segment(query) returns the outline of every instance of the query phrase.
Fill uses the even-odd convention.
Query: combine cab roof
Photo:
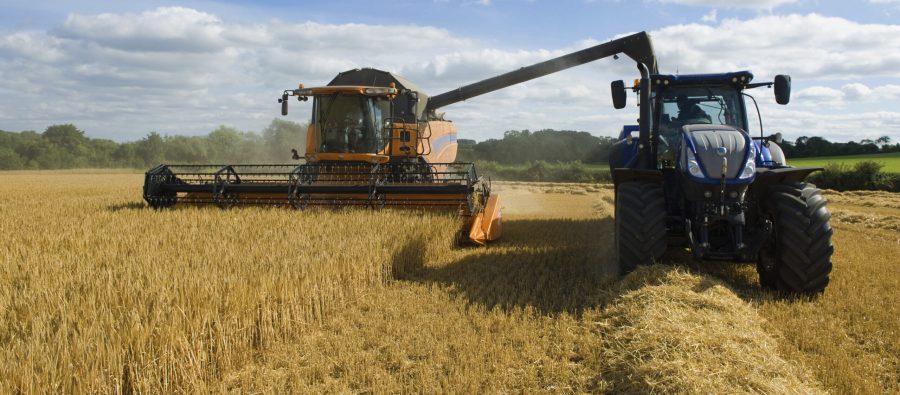
[[[328,86],[356,86],[389,87],[392,82],[401,94],[406,90],[416,92],[418,96],[419,106],[416,116],[420,118],[428,100],[428,96],[416,85],[412,82],[396,74],[372,68],[364,68],[360,69],[354,69],[339,73],[332,81],[328,83]]]

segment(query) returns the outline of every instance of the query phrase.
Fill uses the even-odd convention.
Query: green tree
[[[242,137],[240,133],[236,129],[222,125],[212,132],[206,137],[211,160],[218,163],[235,163],[239,160]]]
[[[296,149],[301,156],[305,153],[306,145],[306,141],[307,125],[279,119],[275,118],[263,131],[262,136],[265,147],[265,159],[277,163],[288,162],[292,161],[290,149]]]
[[[88,147],[89,139],[85,136],[84,132],[80,130],[72,124],[65,124],[61,125],[54,125],[47,128],[43,134],[43,138],[53,145],[69,153],[75,157],[85,157],[88,152]]]
[[[138,142],[135,148],[136,155],[141,161],[143,166],[153,166],[162,163],[164,156],[165,144],[163,138],[156,132],[151,132],[148,136]]]
[[[0,170],[16,170],[24,168],[25,164],[24,160],[13,149],[6,146],[0,146]]]

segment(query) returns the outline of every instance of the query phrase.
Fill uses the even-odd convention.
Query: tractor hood
[[[727,159],[726,179],[731,183],[740,183],[752,181],[753,176],[752,172],[739,179],[747,165],[748,159],[753,160],[751,140],[747,134],[740,129],[727,125],[694,124],[682,127],[683,142],[679,160],[679,166],[690,178],[700,182],[718,183],[721,179],[723,159]],[[696,160],[695,164],[691,163],[691,159]]]

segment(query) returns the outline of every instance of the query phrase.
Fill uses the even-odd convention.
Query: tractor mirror
[[[281,114],[284,116],[288,115],[288,94],[283,94],[282,98],[279,100],[281,104]]]
[[[624,82],[621,80],[616,80],[611,83],[611,90],[613,103],[615,109],[623,109],[626,105],[627,99],[627,95],[625,89]]]
[[[783,137],[781,132],[777,132],[773,135],[773,139],[772,140],[777,144],[781,144],[783,141]]]
[[[791,86],[791,79],[789,75],[776,75],[774,82],[774,91],[776,98],[776,102],[779,104],[784,105],[788,104],[790,100]]]

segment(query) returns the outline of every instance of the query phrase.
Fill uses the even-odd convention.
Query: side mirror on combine
[[[791,79],[789,75],[776,75],[774,82],[774,91],[777,103],[783,105],[788,104],[790,100],[791,86]]]
[[[627,95],[625,90],[624,81],[620,80],[616,80],[611,83],[611,90],[613,103],[615,109],[623,109],[626,105],[627,99]]]
[[[281,104],[281,114],[284,116],[288,115],[288,94],[285,93],[279,101]]]

